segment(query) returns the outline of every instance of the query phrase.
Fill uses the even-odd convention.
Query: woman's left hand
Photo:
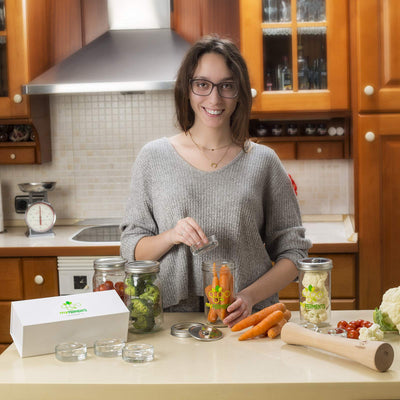
[[[228,306],[227,310],[229,314],[222,322],[230,327],[231,327],[237,323],[251,314],[252,308],[252,304],[249,298],[244,294],[238,293],[234,302]]]

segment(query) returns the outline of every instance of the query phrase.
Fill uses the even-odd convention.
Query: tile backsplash
[[[132,164],[142,146],[149,141],[164,136],[170,136],[178,132],[175,124],[173,91],[159,91],[146,93],[132,94],[108,93],[77,95],[52,95],[50,99],[51,109],[52,145],[52,162],[39,165],[18,165],[14,166],[0,165],[0,180],[2,184],[3,207],[5,220],[23,219],[23,215],[14,213],[14,196],[23,194],[16,185],[22,182],[57,181],[56,189],[48,194],[49,200],[56,210],[58,219],[121,218],[124,209],[129,187]],[[299,203],[303,214],[340,214],[353,213],[353,166],[351,160],[321,160],[299,161],[284,161],[285,167],[297,183]]]

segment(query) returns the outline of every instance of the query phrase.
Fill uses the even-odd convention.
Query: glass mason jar
[[[124,267],[125,269],[126,260],[120,257],[106,257],[94,260],[93,290],[93,291],[97,291],[110,290],[115,289],[121,298],[124,301],[124,278],[125,274]]]
[[[124,282],[125,298],[125,303],[130,312],[129,325],[129,331],[135,333],[140,333],[154,331],[160,329],[163,321],[163,317],[161,291],[161,284],[159,276],[160,265],[158,261],[136,261],[125,264],[125,278]]]
[[[330,325],[331,303],[331,278],[332,260],[325,258],[306,258],[298,261],[297,267],[299,274],[298,278],[299,282],[300,317],[301,323],[312,323],[319,327]]]
[[[221,261],[211,262],[202,262],[205,313],[208,323],[218,326],[225,326],[222,321],[227,315],[227,307],[233,302],[235,293],[235,266],[232,261],[222,260]]]

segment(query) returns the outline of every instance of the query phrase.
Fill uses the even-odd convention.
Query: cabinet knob
[[[257,95],[257,90],[253,88],[251,88],[251,94],[252,98],[255,98]]]
[[[373,142],[375,139],[375,134],[372,132],[370,131],[365,134],[365,139],[369,142]]]
[[[21,103],[22,101],[22,96],[20,94],[16,94],[15,96],[14,94],[13,101],[16,103]]]
[[[370,96],[374,94],[374,87],[370,85],[368,85],[364,87],[364,93],[368,96]]]
[[[10,154],[10,159],[14,160],[15,158],[16,160],[16,155],[13,153]]]
[[[42,285],[44,283],[44,279],[43,276],[40,275],[36,275],[34,278],[34,282],[38,285]]]
[[[317,153],[322,153],[322,148],[320,147],[317,148]]]

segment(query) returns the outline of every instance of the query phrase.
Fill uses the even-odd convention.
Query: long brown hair
[[[186,132],[193,126],[195,118],[194,112],[190,105],[189,94],[189,82],[193,77],[194,72],[202,55],[213,52],[222,55],[226,62],[228,69],[232,72],[234,80],[239,85],[238,98],[238,102],[235,110],[231,117],[230,123],[234,142],[243,148],[245,143],[248,138],[249,121],[252,102],[250,82],[246,63],[235,44],[229,40],[214,35],[204,37],[195,43],[189,50],[183,60],[177,75],[174,92],[177,121],[181,129]]]

